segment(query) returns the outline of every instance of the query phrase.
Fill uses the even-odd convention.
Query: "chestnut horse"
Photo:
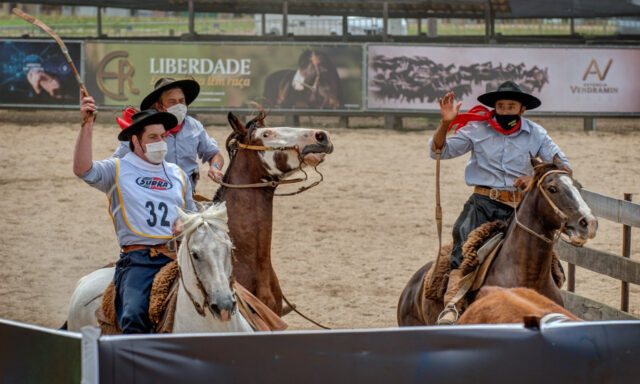
[[[285,178],[306,166],[316,167],[333,148],[327,132],[322,130],[283,127],[273,128],[266,127],[264,120],[267,114],[261,109],[259,115],[245,125],[232,113],[228,113],[228,120],[233,130],[227,140],[230,162],[221,184],[213,199],[214,202],[225,201],[228,209],[230,234],[234,247],[234,275],[237,281],[263,302],[278,315],[282,315],[282,294],[278,279],[271,263],[271,248],[273,209],[273,200],[278,184],[287,182]]]
[[[551,314],[558,314],[565,318],[565,321],[582,321],[567,310],[534,290],[527,288],[504,288],[493,286],[485,286],[479,290],[475,300],[465,311],[460,317],[457,324],[490,324],[513,323],[522,323],[525,317],[531,317],[542,318]]]
[[[552,163],[544,163],[535,157],[530,160],[534,169],[534,177],[521,202],[515,212],[507,229],[504,241],[488,270],[484,284],[505,287],[524,287],[532,289],[562,306],[563,303],[560,290],[553,280],[551,271],[553,247],[555,242],[561,233],[569,237],[572,244],[581,246],[590,238],[594,238],[597,228],[597,220],[580,195],[581,185],[574,180],[559,158],[555,156]],[[438,316],[443,309],[443,289],[435,300],[424,296],[424,280],[433,262],[429,262],[417,271],[412,277],[401,294],[397,310],[398,323],[402,326],[435,324]],[[449,262],[446,256],[446,265],[441,262],[436,276],[449,271]],[[473,293],[466,297],[469,303],[474,300]],[[441,278],[434,279],[434,283],[443,282]]]

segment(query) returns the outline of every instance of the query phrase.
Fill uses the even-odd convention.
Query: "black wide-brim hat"
[[[137,113],[132,116],[132,123],[126,128],[121,131],[118,136],[118,140],[123,141],[129,141],[131,137],[146,126],[156,124],[162,124],[165,130],[166,131],[175,127],[178,123],[177,119],[173,114],[166,112],[160,112],[151,109],[143,111]]]
[[[495,109],[495,105],[498,100],[514,100],[519,102],[529,110],[535,109],[541,105],[541,101],[536,97],[522,91],[518,85],[511,81],[506,81],[498,87],[497,91],[485,93],[476,99],[483,104]]]
[[[163,92],[169,89],[178,88],[182,89],[185,96],[186,105],[191,104],[199,94],[200,88],[199,83],[194,80],[188,79],[180,80],[176,80],[172,78],[161,78],[154,84],[154,90],[145,97],[141,103],[140,108],[142,110],[146,110],[152,107],[155,102],[158,101]]]

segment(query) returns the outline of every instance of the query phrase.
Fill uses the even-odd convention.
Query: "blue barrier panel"
[[[0,383],[79,383],[81,370],[81,336],[77,333],[53,330],[0,319]]]
[[[471,382],[514,383],[564,382],[569,383],[612,382],[636,382],[640,374],[640,321],[559,324],[533,330],[517,325],[395,328],[364,330],[283,332],[270,334],[218,334],[131,336],[104,336],[98,340],[100,384],[149,382],[164,383],[184,382],[193,383],[336,383],[467,383]]]

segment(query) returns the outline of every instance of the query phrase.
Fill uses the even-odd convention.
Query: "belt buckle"
[[[166,243],[167,250],[170,252],[177,252],[178,248],[177,240],[175,237],[171,239]]]
[[[499,190],[493,189],[492,187],[489,192],[489,198],[492,200],[498,200],[499,198]]]

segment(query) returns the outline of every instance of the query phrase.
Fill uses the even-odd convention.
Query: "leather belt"
[[[177,256],[177,250],[182,242],[177,241],[175,242],[166,243],[155,245],[147,245],[137,244],[129,245],[122,247],[122,253],[130,252],[137,250],[150,250],[150,257],[153,258],[160,254],[161,254],[175,260]]]
[[[522,193],[519,191],[501,190],[480,186],[475,186],[474,193],[489,197],[490,199],[509,204],[519,203],[522,199]]]

